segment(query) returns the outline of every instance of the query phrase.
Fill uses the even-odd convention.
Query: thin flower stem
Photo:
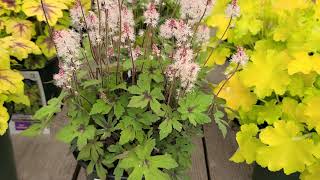
[[[214,47],[212,48],[210,53],[204,64],[204,66],[206,66],[210,59],[213,54],[214,50],[223,42],[222,40],[226,34],[229,29],[231,25],[232,20],[233,18],[231,17],[228,23],[227,27],[222,35],[218,41],[218,44]]]
[[[116,84],[118,84],[118,76],[120,63],[121,47],[122,31],[122,2],[124,1],[120,2],[120,0],[118,0],[119,12],[119,38],[118,53],[117,63],[116,76]]]
[[[228,82],[235,74],[238,70],[240,66],[240,63],[238,63],[235,69],[232,73],[226,80],[223,84],[218,91],[216,95],[217,97],[221,92],[222,90]]]
[[[235,74],[238,70],[240,66],[240,63],[238,63],[235,69],[230,76],[228,76],[224,83],[222,85],[219,89],[216,95],[214,96],[217,97],[218,97],[222,90],[230,80]],[[212,109],[215,105],[215,102],[213,102],[209,108],[208,113],[210,113]]]
[[[196,34],[201,23],[207,11],[207,10],[209,3],[210,0],[207,0],[207,4],[203,13],[200,19],[195,28],[193,36],[191,40],[191,44],[192,44],[196,36]]]
[[[135,82],[135,78],[136,74],[135,65],[133,57],[132,47],[131,42],[132,41],[128,40],[130,51],[132,66],[132,72],[133,70],[132,75],[132,84],[136,83]]]
[[[104,77],[102,63],[103,59],[102,61],[102,49],[101,44],[102,43],[98,42],[98,48],[97,46],[98,56],[98,61],[100,68],[99,67],[100,71],[101,83],[101,87],[103,87],[103,81]],[[101,37],[101,17],[100,4],[99,0],[96,0],[97,5],[98,9],[97,12],[98,10],[98,16],[99,22],[98,26],[99,38]]]
[[[90,37],[88,26],[86,20],[85,14],[83,8],[82,3],[80,0],[78,1],[80,5],[81,11],[84,21],[85,27],[88,33],[88,38],[91,52],[94,60],[97,62],[96,59],[95,54],[95,50],[94,52],[92,41]]]
[[[109,11],[107,10],[105,10],[105,25],[106,29],[105,31],[106,35],[105,39],[106,53],[107,69],[107,75],[109,72],[109,66],[110,62],[109,55],[109,31],[108,20],[109,16],[108,15]]]
[[[90,78],[95,78],[94,75],[93,71],[89,62],[87,55],[85,51],[81,51],[83,56],[84,56],[86,61],[88,65],[89,71],[90,73],[88,74],[92,77]]]
[[[43,0],[41,0],[41,5],[43,13],[44,13],[45,19],[49,29],[49,34],[50,38],[53,43],[53,45],[54,43],[56,54],[58,50],[57,47],[56,42],[55,44],[53,35],[54,31],[52,27],[50,26],[49,22],[45,9],[44,5]],[[58,61],[60,62],[59,56],[57,54]]]
[[[170,88],[169,89],[169,95],[167,101],[167,105],[170,105],[173,92],[173,88],[174,90],[176,80],[174,79],[171,84]]]

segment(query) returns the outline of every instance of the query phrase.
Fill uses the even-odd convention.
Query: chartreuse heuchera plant
[[[30,105],[30,103],[28,97],[24,95],[24,89],[23,76],[18,72],[10,69],[10,59],[9,55],[6,51],[6,50],[0,48],[0,136],[1,136],[5,133],[8,128],[8,122],[10,117],[8,111],[4,105],[4,103],[14,102],[17,103],[21,103],[26,105]]]
[[[47,61],[56,56],[54,45],[49,35],[49,31],[46,27],[45,22],[45,15],[47,16],[49,24],[56,29],[68,28],[70,25],[70,21],[68,7],[72,6],[75,0],[43,0],[43,7],[46,11],[42,11],[41,0],[0,0],[0,48],[5,49],[9,52],[9,54],[15,62],[14,67],[18,69],[40,69],[44,67]],[[86,9],[90,8],[90,0],[83,0]]]
[[[87,163],[87,174],[96,174],[100,179],[105,179],[108,174],[114,174],[118,180],[122,176],[128,176],[130,180],[142,180],[186,179],[184,172],[191,166],[192,138],[196,135],[202,133],[201,125],[209,123],[212,117],[213,96],[211,92],[204,91],[209,87],[205,78],[208,69],[201,64],[206,58],[203,54],[210,36],[210,29],[202,23],[205,18],[210,12],[213,6],[213,1],[201,0],[128,1],[124,0],[100,0],[95,2],[92,11],[85,12],[82,2],[78,1],[70,11],[74,28],[67,30],[54,30],[50,28],[60,62],[60,72],[54,76],[56,85],[62,87],[63,91],[60,96],[49,101],[47,106],[39,110],[33,117],[41,121],[24,132],[25,135],[35,135],[50,124],[55,113],[60,112],[62,106],[66,106],[69,122],[57,135],[60,140],[70,144],[78,160]],[[225,128],[221,118],[221,114],[218,114],[220,126]]]
[[[227,58],[231,60],[226,71],[228,79],[217,86],[215,93],[226,102],[225,106],[230,118],[239,120],[241,128],[236,137],[239,147],[237,151],[230,159],[235,162],[256,163],[263,167],[267,167],[271,171],[283,170],[287,174],[301,172],[301,180],[314,180],[319,179],[320,167],[320,144],[319,140],[320,130],[320,47],[320,1],[293,0],[295,1],[279,0],[251,1],[247,0],[233,1],[231,7],[228,0],[218,1],[206,23],[217,29],[216,39],[221,39],[219,46],[211,45],[215,48],[207,62],[208,66],[224,64]],[[225,18],[227,12],[230,18]],[[230,56],[235,51],[236,55]],[[229,10],[225,11],[226,6]]]

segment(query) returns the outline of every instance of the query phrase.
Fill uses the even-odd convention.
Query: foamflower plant
[[[213,95],[205,90],[209,85],[206,79],[208,68],[203,65],[206,59],[203,55],[209,42],[210,30],[203,22],[214,6],[214,2],[210,0],[148,1],[100,0],[94,2],[93,11],[85,12],[80,0],[70,11],[72,22],[74,28],[57,31],[50,27],[50,29],[60,63],[60,72],[54,76],[55,84],[64,89],[59,97],[50,100],[47,106],[39,110],[33,117],[41,121],[24,132],[25,136],[37,134],[50,124],[55,113],[60,112],[62,106],[66,107],[69,123],[60,130],[57,136],[62,141],[69,143],[77,159],[87,164],[88,175],[94,173],[103,180],[109,174],[114,174],[117,180],[126,175],[132,180],[175,179],[185,179],[185,171],[191,166],[192,140],[195,135],[202,135],[202,125],[211,122],[212,116]],[[221,127],[226,128],[224,123],[220,122]]]

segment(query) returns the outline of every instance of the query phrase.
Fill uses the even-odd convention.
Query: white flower
[[[142,53],[141,54],[141,49],[138,45],[136,48],[132,50],[132,59],[135,61]]]
[[[174,35],[174,30],[176,27],[176,20],[174,19],[169,19],[167,20],[166,20],[164,24],[160,26],[160,36],[164,38],[169,39],[173,37]]]
[[[249,58],[247,54],[245,52],[243,47],[238,47],[237,50],[236,54],[232,55],[231,62],[238,63],[236,64],[241,64],[242,66],[246,65],[249,60]]]
[[[152,27],[156,27],[157,24],[159,20],[159,14],[156,9],[156,7],[154,3],[149,3],[147,7],[147,9],[144,13],[145,21],[146,24]]]
[[[196,38],[197,42],[202,43],[208,42],[210,39],[210,31],[209,27],[205,26],[206,25],[201,25],[201,27],[200,25],[196,34]]]
[[[232,3],[230,4],[228,4],[227,8],[225,14],[226,12],[227,17],[232,18],[240,17],[240,8],[238,4],[237,0],[232,0]]]
[[[174,30],[174,35],[177,41],[178,45],[179,46],[183,44],[185,42],[191,37],[192,37],[193,32],[192,34],[192,32],[191,27],[182,20],[178,20],[177,22],[176,20],[176,28]]]
[[[213,7],[214,3],[214,1],[212,0],[180,0],[181,11],[181,15],[183,19],[187,19],[189,24],[194,24],[200,21],[201,19],[201,17],[206,17],[211,11]]]
[[[165,73],[167,77],[172,82],[174,78],[178,78],[180,80],[180,84],[183,89],[187,92],[190,92],[194,86],[198,76],[198,74],[200,70],[200,66],[197,64],[193,62],[194,54],[193,55],[193,50],[187,47],[182,47],[177,50],[174,56],[174,63],[168,66],[165,72]]]
[[[185,89],[186,92],[190,92],[194,86],[196,81],[198,77],[198,74],[200,70],[200,66],[198,64],[194,63],[191,63],[189,62],[181,66],[180,72],[179,70],[180,74],[181,87]]]
[[[176,51],[176,52],[173,57],[174,61],[180,64],[183,64],[187,62],[191,62],[193,60],[194,56],[193,50],[187,47],[182,47],[180,48]]]
[[[76,3],[74,7],[70,9],[70,15],[72,22],[73,26],[77,29],[82,29],[84,26],[83,18],[82,9],[81,5],[78,3]]]
[[[58,31],[55,31],[53,37],[54,42],[57,48],[57,52],[59,57],[63,58],[64,61],[68,63],[71,63],[71,61],[75,61],[77,60],[80,53],[80,35],[76,32],[72,30],[62,30]]]
[[[170,39],[174,37],[177,41],[178,46],[180,46],[189,39],[192,35],[193,34],[191,28],[188,24],[186,24],[184,20],[178,19],[180,20],[172,19],[168,19],[164,24],[160,26],[160,36],[166,39]]]

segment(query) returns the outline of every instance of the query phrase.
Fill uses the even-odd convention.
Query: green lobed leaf
[[[101,99],[98,99],[94,105],[93,106],[91,110],[90,115],[99,114],[108,114],[112,108],[112,106],[106,103]]]

